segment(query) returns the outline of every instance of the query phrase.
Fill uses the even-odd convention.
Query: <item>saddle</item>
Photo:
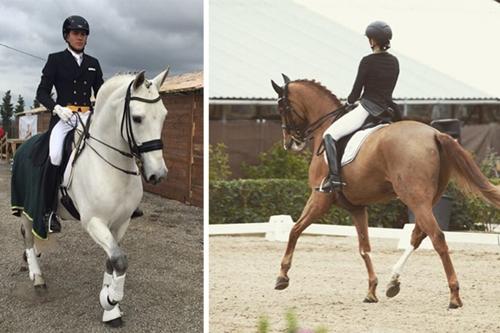
[[[68,132],[64,140],[63,147],[63,155],[61,165],[56,167],[52,165],[49,160],[49,151],[50,131],[43,133],[34,145],[31,157],[32,162],[35,167],[39,167],[43,170],[40,190],[43,196],[46,210],[56,211],[58,203],[58,190],[61,194],[61,203],[66,209],[76,220],[80,220],[80,215],[68,193],[66,187],[62,185],[65,172],[72,153],[75,146],[75,130]],[[90,124],[90,115],[84,130],[84,136],[88,132],[88,128]],[[74,164],[77,158],[77,156],[71,162]],[[77,150],[79,156],[81,149]]]
[[[389,124],[393,122],[391,120],[392,118],[388,111],[380,114],[380,116],[374,116],[370,111],[370,115],[367,117],[362,126],[350,134],[343,137],[337,142],[337,157],[339,165],[340,165],[347,146],[352,137],[357,133],[364,130],[376,127],[383,124]],[[319,148],[318,147],[317,155],[320,155],[324,153],[324,147],[322,142]]]

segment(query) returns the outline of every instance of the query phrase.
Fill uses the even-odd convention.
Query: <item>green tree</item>
[[[20,94],[18,97],[17,103],[15,109],[15,113],[19,113],[24,111],[25,109],[25,103],[23,98]]]
[[[8,91],[7,91],[2,99],[2,103],[0,109],[1,116],[4,129],[6,133],[10,136],[11,136],[11,118],[13,114],[14,109],[12,104],[11,101],[11,94],[10,90]]]
[[[34,109],[40,107],[40,105],[39,101],[35,98],[33,101],[33,104],[31,108]]]
[[[229,166],[229,159],[228,155],[226,151],[227,147],[223,143],[219,143],[214,146],[209,145],[209,182],[224,180],[227,180],[231,176],[231,172]]]

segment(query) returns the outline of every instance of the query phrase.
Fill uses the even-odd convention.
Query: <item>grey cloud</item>
[[[70,15],[82,15],[89,21],[91,31],[86,49],[87,53],[99,59],[106,78],[123,71],[146,70],[149,77],[153,77],[170,64],[172,74],[176,74],[203,69],[203,0],[174,1],[170,0],[114,1],[85,0],[61,1],[42,1],[36,2],[25,0],[16,1],[0,0],[0,42],[44,58],[50,53],[57,52],[64,49],[66,45],[62,38],[61,29],[63,20]],[[0,47],[0,91],[12,90],[14,96],[21,94],[29,105],[31,105],[44,63],[43,61]]]

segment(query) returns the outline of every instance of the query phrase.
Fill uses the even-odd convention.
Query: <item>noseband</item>
[[[283,109],[282,113],[284,120],[281,127],[288,134],[292,137],[293,140],[300,144],[308,141],[313,138],[313,133],[319,128],[330,118],[332,123],[345,114],[348,110],[346,104],[322,116],[317,120],[312,123],[308,124],[308,120],[304,116],[299,114],[291,105],[288,98],[288,84],[287,82],[283,88],[283,95],[278,98],[278,106],[281,102],[283,105]],[[298,117],[304,125],[300,127],[293,119],[293,115]]]

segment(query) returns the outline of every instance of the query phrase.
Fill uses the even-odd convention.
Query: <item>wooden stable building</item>
[[[146,190],[169,198],[200,207],[203,207],[203,72],[195,72],[167,78],[160,90],[161,95],[168,112],[162,135],[164,145],[164,155],[168,170],[167,181],[156,185],[145,184]]]
[[[166,180],[157,185],[144,184],[144,190],[154,193],[164,197],[200,207],[203,207],[203,72],[195,72],[175,76],[167,77],[160,90],[160,94],[168,112],[162,133],[162,139],[164,143],[164,157],[169,172]],[[36,116],[36,130],[32,133],[40,133],[47,130],[51,116],[44,107],[40,107],[16,114],[16,121],[14,127],[14,134],[17,139],[26,139],[19,137],[19,124],[21,116]]]

